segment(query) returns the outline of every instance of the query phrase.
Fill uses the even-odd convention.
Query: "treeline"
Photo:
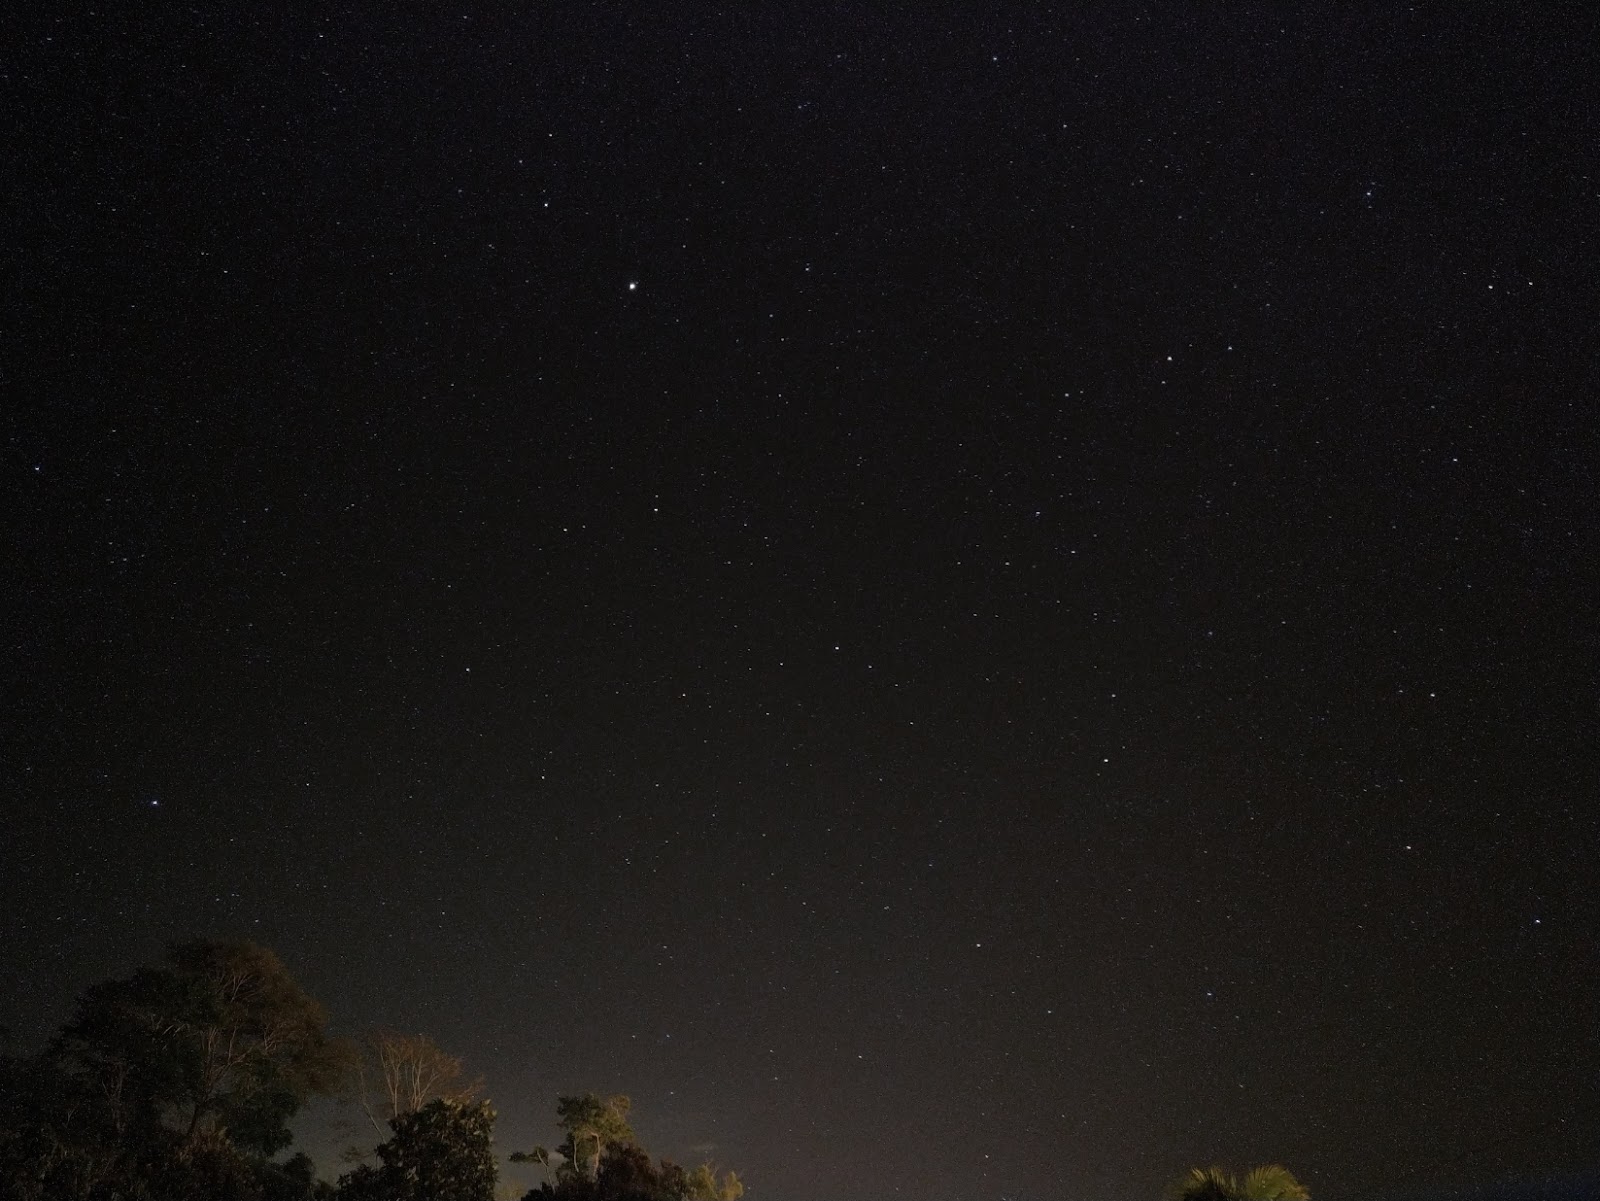
[[[71,1019],[37,1056],[0,1058],[0,1199],[25,1201],[495,1201],[499,1176],[493,1144],[494,1110],[456,1060],[424,1037],[378,1032],[359,1044],[329,1038],[326,1015],[271,951],[247,942],[190,942],[172,947],[164,964],[88,988]],[[526,1194],[525,1201],[736,1201],[745,1190],[735,1174],[650,1160],[628,1124],[628,1097],[560,1097],[556,1114],[565,1139],[551,1152],[539,1146],[510,1159],[548,1168],[547,1181]],[[288,1122],[314,1097],[340,1097],[361,1112],[381,1143],[351,1148],[346,1158],[360,1162],[333,1184],[318,1180],[313,1162],[302,1152],[283,1158],[293,1142]]]

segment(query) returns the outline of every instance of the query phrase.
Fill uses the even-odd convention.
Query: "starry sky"
[[[992,5],[323,5],[323,15],[157,3],[7,17],[0,348],[4,537],[0,1019],[19,1048],[38,1046],[86,985],[153,960],[178,937],[249,937],[276,949],[345,1034],[380,1025],[428,1033],[487,1077],[503,1151],[552,1140],[557,1092],[627,1092],[652,1152],[739,1168],[755,1201],[1148,1201],[1191,1164],[1282,1161],[1326,1201],[1600,1168],[1599,854],[1600,382],[1597,19],[1578,6]]]

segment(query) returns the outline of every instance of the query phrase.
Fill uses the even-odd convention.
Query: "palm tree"
[[[1246,1176],[1243,1182],[1243,1198],[1247,1201],[1311,1201],[1309,1192],[1288,1169],[1278,1164],[1256,1166]]]
[[[1272,1164],[1255,1167],[1240,1180],[1221,1167],[1194,1168],[1171,1189],[1172,1201],[1309,1201],[1309,1191],[1283,1165]]]

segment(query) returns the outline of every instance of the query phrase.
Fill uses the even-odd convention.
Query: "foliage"
[[[1282,1165],[1272,1164],[1255,1167],[1244,1178],[1242,1192],[1247,1201],[1309,1201],[1309,1191]]]
[[[1255,1167],[1240,1180],[1221,1167],[1194,1168],[1169,1191],[1175,1201],[1309,1201],[1309,1191],[1282,1165],[1272,1164]]]
[[[363,1166],[341,1178],[337,1194],[344,1201],[494,1201],[497,1170],[491,1143],[495,1111],[485,1102],[467,1104],[436,1098],[415,1111],[401,1114],[390,1122],[394,1135],[377,1149],[380,1166]]]
[[[264,1164],[260,1179],[261,1201],[331,1201],[334,1195],[332,1187],[317,1180],[315,1162],[302,1151],[283,1163]]]
[[[626,1121],[631,1106],[628,1097],[601,1098],[591,1093],[581,1097],[565,1096],[558,1099],[558,1119],[568,1135],[556,1152],[561,1158],[553,1182],[548,1181],[526,1193],[523,1201],[739,1201],[745,1187],[735,1172],[727,1172],[720,1177],[712,1164],[703,1163],[691,1172],[667,1159],[654,1164]],[[549,1165],[552,1153],[537,1147],[532,1153],[512,1155],[512,1162]]]
[[[745,1191],[743,1183],[735,1172],[727,1171],[719,1180],[713,1165],[704,1161],[692,1172],[688,1174],[684,1196],[687,1201],[739,1201]]]
[[[557,1168],[557,1182],[570,1184],[579,1181],[594,1183],[599,1177],[602,1158],[609,1147],[637,1147],[637,1139],[627,1119],[632,1100],[623,1094],[602,1098],[592,1092],[579,1096],[560,1096],[557,1104],[558,1122],[567,1135],[555,1152],[560,1161]],[[549,1165],[552,1153],[541,1146],[528,1153],[514,1153],[511,1162]]]
[[[288,1201],[315,1191],[308,1163],[272,1164],[268,1158],[291,1141],[286,1123],[307,1097],[333,1092],[347,1061],[343,1050],[325,1036],[325,1016],[271,952],[249,943],[194,942],[171,947],[166,964],[91,987],[80,997],[75,1015],[41,1056],[4,1062],[0,1080],[0,1194],[24,1200],[110,1196],[178,1201],[188,1198]]]
[[[11,1058],[0,1060],[0,1195],[22,1201],[41,1201],[45,1198],[86,1196],[113,1171],[120,1154],[114,1135],[93,1094],[46,1057],[30,1060]]]
[[[559,1124],[568,1134],[558,1149],[563,1158],[562,1171],[583,1173],[590,1181],[598,1178],[602,1155],[609,1146],[637,1146],[637,1140],[627,1120],[632,1100],[623,1094],[602,1098],[591,1092],[580,1096],[561,1096],[557,1106]]]
[[[334,1093],[348,1066],[348,1051],[327,1039],[325,1013],[303,992],[273,952],[250,943],[193,942],[172,947],[167,965],[93,987],[80,999],[77,1014],[52,1044],[56,1058],[103,1099],[107,1118],[119,1134],[158,1123],[182,1132],[184,1141],[194,1143],[210,1135],[244,1150],[267,1156],[289,1144],[288,1120],[308,1097]]]
[[[164,963],[84,990],[72,1018],[41,1054],[27,1058],[0,1056],[0,1200],[18,1201],[494,1201],[497,1179],[491,1106],[474,1101],[482,1082],[466,1082],[459,1062],[426,1037],[379,1032],[368,1040],[365,1060],[327,1036],[325,1015],[272,952],[248,942],[193,942],[172,946]],[[739,1201],[745,1189],[738,1176],[704,1163],[690,1171],[668,1160],[653,1163],[629,1126],[630,1098],[588,1094],[559,1097],[556,1116],[565,1137],[555,1150],[512,1155],[514,1162],[557,1163],[553,1178],[527,1195],[540,1201]],[[376,1150],[377,1162],[348,1172],[335,1188],[316,1180],[315,1165],[304,1153],[278,1162],[271,1157],[290,1144],[289,1120],[308,1098],[342,1092],[360,1102],[370,1118],[386,1117],[390,1135]],[[1307,1201],[1301,1193],[1247,1199],[1253,1201]]]

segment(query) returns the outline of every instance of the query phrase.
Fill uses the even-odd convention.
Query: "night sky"
[[[557,1092],[627,1092],[652,1152],[738,1168],[754,1201],[1149,1201],[1192,1164],[1283,1161],[1324,1201],[1600,1168],[1600,235],[1600,20],[1578,6],[1111,5],[1007,15],[989,5],[400,6],[371,3],[308,19],[266,6],[70,5],[11,24],[0,59],[1,465],[0,1018],[20,1051],[40,1046],[87,984],[131,971],[180,937],[249,937],[275,949],[346,1035],[380,1024],[428,1034],[487,1077],[503,1152],[553,1141]],[[333,1139],[316,1113],[303,1130],[319,1156]]]

